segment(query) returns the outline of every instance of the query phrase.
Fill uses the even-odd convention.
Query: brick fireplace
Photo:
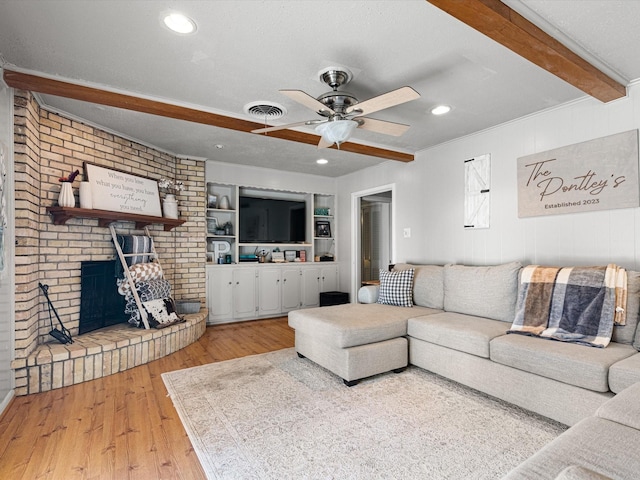
[[[108,227],[99,226],[97,218],[72,218],[64,225],[54,225],[45,208],[56,205],[60,186],[58,179],[77,169],[82,172],[83,161],[156,179],[163,177],[183,181],[185,189],[179,196],[181,216],[187,222],[165,233],[162,225],[149,226],[167,280],[172,284],[174,298],[200,298],[204,307],[206,257],[204,199],[205,181],[204,162],[179,157],[138,143],[41,108],[30,92],[14,90],[14,126],[16,222],[16,295],[15,356],[16,394],[21,395],[43,391],[116,372],[166,355],[195,341],[205,330],[206,310],[189,318],[187,322],[163,330],[145,331],[119,325],[78,336],[81,298],[80,270],[82,261],[102,261],[115,259],[115,252]],[[38,287],[39,282],[49,285],[49,295],[65,325],[73,334],[76,342],[70,346],[52,342],[46,302]],[[115,222],[117,230],[125,234],[135,232],[133,222]],[[78,183],[74,184],[76,199]]]

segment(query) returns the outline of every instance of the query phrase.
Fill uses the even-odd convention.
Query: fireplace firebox
[[[87,261],[81,262],[81,301],[80,312],[79,335],[112,325],[127,322],[128,316],[124,313],[125,305],[125,298],[118,293],[116,283],[116,260],[107,261]]]

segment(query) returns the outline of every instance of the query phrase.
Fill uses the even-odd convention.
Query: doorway
[[[352,215],[357,221],[353,222],[354,227],[352,249],[352,272],[354,299],[360,286],[366,282],[375,282],[379,280],[379,270],[388,268],[394,257],[394,209],[393,205],[394,185],[388,185],[374,189],[352,194]]]

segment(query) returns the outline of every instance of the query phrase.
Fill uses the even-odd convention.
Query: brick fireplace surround
[[[187,321],[161,330],[134,329],[123,323],[77,337],[80,307],[80,266],[82,261],[112,260],[116,256],[108,228],[100,227],[97,219],[81,218],[71,219],[64,225],[54,225],[45,208],[56,205],[60,186],[58,179],[78,169],[82,172],[83,161],[156,179],[163,177],[184,182],[185,190],[178,196],[181,216],[187,222],[166,233],[160,224],[149,226],[166,277],[172,285],[174,299],[199,298],[204,307],[206,250],[205,231],[205,162],[174,156],[43,109],[30,92],[14,90],[14,127],[16,223],[16,283],[15,359],[12,364],[16,379],[16,395],[23,395],[45,391],[94,379],[134,367],[169,354],[197,340],[205,331],[207,312],[203,307],[199,313],[186,316]],[[74,336],[74,344],[61,345],[48,335],[50,328],[46,301],[39,288],[39,282],[49,285],[49,295],[62,320]],[[135,232],[133,222],[115,222],[117,230],[125,234]]]

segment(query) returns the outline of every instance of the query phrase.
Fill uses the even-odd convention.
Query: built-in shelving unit
[[[237,214],[238,188],[234,185],[207,183],[207,192],[206,226],[207,234],[207,262],[216,264],[221,255],[224,262],[229,263],[237,263],[237,238],[238,218]]]
[[[185,223],[185,220],[135,214],[94,209],[87,209],[71,207],[58,207],[47,207],[46,212],[52,216],[54,225],[64,225],[69,219],[76,218],[97,218],[99,226],[106,227],[112,223],[118,221],[132,221],[136,223],[136,229],[140,229],[152,224],[164,224],[164,231],[169,231],[176,227]]]
[[[335,257],[335,241],[334,237],[335,233],[334,208],[334,195],[314,194],[313,227],[313,231],[314,261],[318,261],[323,258]]]
[[[237,264],[264,251],[268,252],[267,261],[272,260],[274,250],[284,252],[285,256],[295,256],[295,263],[335,260],[335,235],[337,226],[335,220],[335,195],[324,194],[278,191],[210,182],[207,185],[206,235],[207,239],[207,263],[216,265],[221,257],[223,264]],[[239,198],[242,194],[263,195],[270,198],[303,200],[307,206],[306,233],[306,241],[293,243],[240,243],[238,233],[240,218]],[[231,230],[229,234],[221,232],[225,223],[230,223]],[[229,208],[221,208],[221,200],[226,197],[224,206]]]

